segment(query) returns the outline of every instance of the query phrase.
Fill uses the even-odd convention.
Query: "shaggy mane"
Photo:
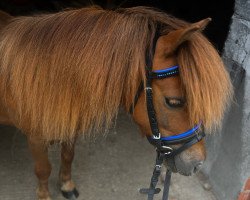
[[[91,7],[57,13],[26,17],[18,17],[14,19],[1,31],[0,42],[0,86],[2,98],[10,116],[12,116],[14,124],[21,129],[30,133],[40,134],[47,140],[67,140],[72,138],[77,134],[103,130],[107,130],[116,116],[120,106],[124,106],[127,111],[132,104],[140,82],[145,79],[145,63],[146,51],[151,48],[153,39],[157,28],[157,24],[161,24],[161,33],[166,34],[172,30],[187,26],[187,23],[176,19],[164,13],[149,8],[141,7],[112,10],[107,11],[97,7]],[[231,95],[231,84],[220,57],[209,42],[200,34],[196,34],[192,39],[181,46],[178,51],[178,60],[181,67],[180,75],[186,90],[191,125],[202,119],[206,128],[210,129],[215,125],[220,124],[226,104]],[[9,99],[5,103],[4,99]]]

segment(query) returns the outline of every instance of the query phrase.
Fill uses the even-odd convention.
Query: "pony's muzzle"
[[[177,155],[174,160],[175,168],[175,172],[177,172],[183,175],[188,176],[192,175],[196,173],[201,169],[205,159],[205,157],[201,158],[202,159],[194,158],[190,159],[190,156],[184,155],[188,153],[184,152],[182,153],[184,154]],[[188,158],[188,159],[186,158],[187,156]]]
[[[184,151],[179,154],[175,155],[175,157],[173,158],[167,159],[165,162],[166,167],[175,173],[179,173],[183,175],[188,176],[192,175],[196,173],[201,169],[206,157],[206,154],[202,146],[198,145],[193,145],[191,148]]]

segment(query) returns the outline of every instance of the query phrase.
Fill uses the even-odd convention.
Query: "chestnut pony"
[[[12,17],[5,13],[1,13],[0,28],[0,123],[17,127],[26,134],[35,165],[35,173],[38,179],[37,196],[39,200],[50,199],[48,187],[48,180],[51,170],[51,166],[48,159],[48,144],[52,141],[60,141],[62,145],[60,179],[62,186],[61,188],[65,195],[73,191],[76,196],[75,186],[71,178],[71,165],[74,154],[74,142],[78,135],[89,134],[108,130],[117,115],[119,108],[123,107],[128,113],[133,106],[132,115],[135,121],[139,126],[143,134],[150,136],[151,132],[147,111],[144,90],[140,94],[136,104],[135,97],[141,82],[145,83],[146,77],[146,59],[152,59],[152,70],[164,69],[177,65],[179,66],[179,75],[164,79],[156,79],[152,81],[153,95],[153,102],[160,131],[163,136],[175,135],[186,131],[201,121],[205,131],[210,132],[220,126],[224,111],[231,99],[232,87],[228,74],[217,52],[208,40],[201,33],[210,19],[206,19],[193,24],[182,21],[159,11],[147,7],[120,8],[116,10],[106,10],[96,7],[75,10],[69,10],[53,14],[44,14],[36,16]],[[201,165],[205,158],[204,140],[202,140],[175,157],[175,170],[185,175],[190,175]],[[152,51],[153,42],[156,32],[160,35],[156,43],[154,55]]]

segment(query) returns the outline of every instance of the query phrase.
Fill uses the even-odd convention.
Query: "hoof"
[[[37,198],[35,199],[40,200],[51,200],[50,196],[48,191],[41,191],[38,189],[36,190]]]
[[[63,191],[61,190],[63,197],[67,198],[65,199],[73,200],[77,199],[79,195],[79,193],[76,189],[75,187],[72,191]]]

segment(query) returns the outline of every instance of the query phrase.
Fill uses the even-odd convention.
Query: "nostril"
[[[198,172],[201,168],[203,164],[202,160],[201,162],[196,163],[196,165],[194,167],[193,173],[194,173]]]

